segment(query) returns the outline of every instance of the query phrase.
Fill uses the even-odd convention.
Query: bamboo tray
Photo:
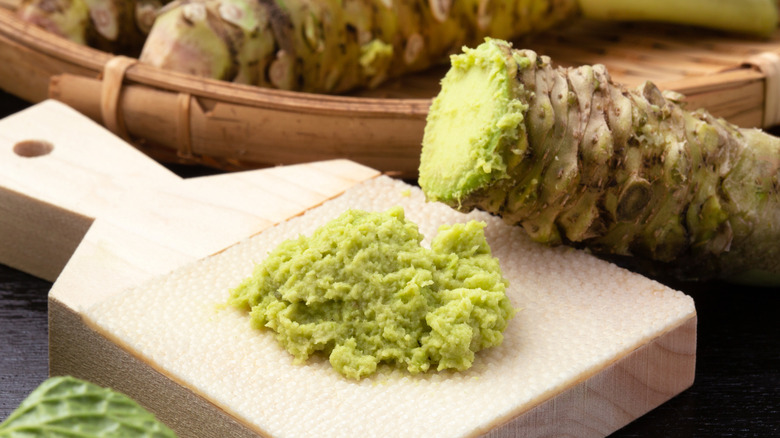
[[[379,88],[348,96],[329,96],[265,89],[211,80],[169,72],[69,42],[18,20],[9,9],[0,8],[0,88],[30,102],[39,102],[50,97],[62,101],[101,124],[157,160],[196,163],[231,170],[341,158],[346,158],[399,177],[416,178],[420,145],[428,107],[446,67],[392,81]],[[780,55],[780,30],[768,42],[697,29],[658,25],[601,23],[577,21],[561,29],[514,43],[547,55],[560,65],[605,63],[615,80],[634,87],[649,78],[662,88],[685,94],[688,107],[706,107],[710,112],[745,127],[769,127],[780,123]],[[11,6],[16,0],[0,0],[0,6]]]

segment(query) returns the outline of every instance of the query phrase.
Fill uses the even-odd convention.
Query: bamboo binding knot
[[[124,56],[115,56],[106,63],[102,75],[100,110],[104,126],[112,132],[129,143],[133,142],[127,130],[120,103],[124,80],[127,70],[138,62],[137,59]],[[196,158],[192,151],[190,127],[190,111],[192,96],[188,93],[179,93],[177,101],[177,112],[176,135],[178,145],[177,156],[181,158],[191,160]]]
[[[130,142],[130,137],[127,131],[121,112],[121,108],[119,104],[125,74],[128,68],[138,62],[136,59],[124,56],[117,56],[112,58],[105,64],[102,76],[101,95],[100,107],[103,123],[105,127],[126,141]]]
[[[780,54],[773,52],[762,52],[747,59],[745,63],[761,72],[765,77],[764,109],[763,122],[763,127],[768,127],[780,124]]]

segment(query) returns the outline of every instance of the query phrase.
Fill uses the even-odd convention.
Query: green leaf
[[[24,400],[20,405],[4,422],[0,423],[0,438],[50,437],[54,438],[121,437],[153,437],[157,438],[176,437],[175,433],[157,420],[154,416],[125,395],[113,391],[72,377],[54,377],[45,381]]]

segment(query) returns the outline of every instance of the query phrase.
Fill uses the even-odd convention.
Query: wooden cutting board
[[[286,382],[260,376],[256,381],[210,385],[240,365],[222,369],[227,356],[213,356],[208,347],[195,359],[182,359],[214,333],[190,332],[150,313],[128,322],[111,312],[124,312],[143,300],[189,293],[177,285],[177,278],[210,274],[228,259],[262,244],[276,230],[307,221],[306,211],[335,211],[346,206],[421,202],[419,190],[381,175],[373,169],[341,160],[182,180],[70,108],[49,100],[0,122],[0,262],[55,282],[49,295],[51,375],[69,374],[123,391],[146,406],[183,436],[213,437],[270,435],[285,436],[316,429],[319,435],[429,435],[448,430],[460,436],[605,436],[691,386],[694,377],[696,342],[696,313],[690,298],[577,251],[522,244],[528,259],[559,263],[552,271],[528,269],[511,297],[524,307],[507,333],[506,347],[485,354],[482,365],[470,374],[386,375],[357,383],[333,376],[321,362],[305,367],[288,364],[281,354],[270,370],[284,370],[297,377]],[[256,410],[240,406],[241,391],[257,392]],[[445,218],[454,214],[443,206],[430,204],[420,208]],[[179,353],[159,356],[156,347],[190,345]],[[496,241],[495,255],[506,260],[513,249]],[[502,233],[515,233],[493,219],[477,216]],[[214,314],[216,337],[209,341],[220,345],[221,313]],[[460,389],[478,404],[456,415],[470,400],[457,400]],[[255,363],[261,370],[276,352],[264,351]],[[555,332],[573,321],[580,325],[567,332]],[[591,270],[583,275],[567,267],[577,265]],[[554,347],[552,356],[532,353]],[[522,377],[518,370],[542,370]],[[586,290],[592,291],[593,299],[582,300]],[[401,404],[405,393],[416,399]],[[522,237],[494,238],[523,242]],[[300,417],[299,411],[319,413]]]

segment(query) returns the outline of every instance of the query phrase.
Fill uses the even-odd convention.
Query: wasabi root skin
[[[452,65],[430,110],[424,136],[418,180],[429,201],[441,201],[465,212],[476,207],[501,216],[506,222],[522,226],[533,240],[550,245],[568,244],[608,256],[627,256],[651,265],[658,272],[687,279],[725,278],[740,282],[767,285],[780,285],[780,140],[762,131],[737,127],[702,110],[687,111],[648,82],[632,91],[612,82],[603,65],[553,69],[550,59],[528,50],[516,50],[504,41],[488,40],[477,48],[452,57]]]
[[[159,9],[170,0],[22,0],[16,11],[21,20],[29,22],[74,42],[112,53],[134,56],[138,56]]]
[[[23,21],[31,23],[52,33],[82,45],[87,45],[87,29],[89,25],[89,11],[86,4],[83,0],[25,0],[20,3],[16,11],[17,16]]]
[[[580,15],[580,5],[588,6],[587,13],[597,15],[596,0],[467,0],[454,2],[449,0],[276,0],[179,0],[165,7],[149,36],[140,60],[155,66],[217,79],[280,89],[321,93],[339,93],[358,88],[374,87],[389,79],[440,64],[464,45],[475,46],[486,38],[511,39],[539,32],[564,23]],[[742,9],[725,14],[715,6],[698,5],[708,11],[712,26],[723,28],[720,23],[739,23],[738,32],[763,34],[768,31],[764,21],[754,21],[754,15],[768,15],[757,0]],[[617,11],[626,11],[626,18],[637,18],[631,12],[637,10],[653,13],[659,20],[687,24],[673,14],[679,8],[671,5],[661,8],[648,1],[639,9],[628,1],[625,6],[610,6]],[[244,17],[241,25],[227,15]],[[699,0],[700,3],[719,3],[726,0]],[[247,64],[255,70],[246,75]],[[663,20],[661,12],[666,12],[669,19]]]
[[[321,93],[340,93],[359,88],[372,88],[389,79],[444,63],[449,55],[458,51],[465,45],[474,47],[486,38],[513,39],[562,25],[583,13],[590,18],[648,19],[698,25],[764,36],[772,32],[777,20],[775,8],[771,0],[696,0],[695,14],[677,14],[693,8],[664,1],[661,7],[652,0],[637,2],[615,2],[591,0],[308,0],[178,0],[167,6],[151,30],[140,61],[159,67],[216,79],[287,90]],[[731,5],[727,10],[720,7],[725,2]]]
[[[171,2],[160,11],[139,58],[142,62],[170,70],[211,78],[252,85],[264,85],[266,72],[274,46],[269,18],[273,13],[267,3],[254,0],[228,0],[188,1]]]
[[[434,369],[465,370],[472,366],[477,351],[502,344],[506,324],[515,312],[505,292],[507,283],[483,233],[484,223],[475,221],[441,227],[428,248],[421,246],[422,237],[415,224],[407,220],[400,206],[381,213],[350,210],[311,234],[281,243],[231,295],[230,305],[249,311],[253,327],[273,330],[279,343],[302,364],[315,352],[326,356],[335,370],[349,378],[358,379],[374,373],[382,362],[415,374]]]
[[[280,89],[322,93],[339,93],[358,88],[373,87],[388,79],[443,63],[462,46],[479,44],[486,36],[508,39],[547,29],[577,15],[577,0],[466,0],[457,2],[446,0],[264,0],[260,1],[218,0],[180,0],[172,3],[163,10],[151,31],[140,61],[164,68],[212,78]],[[256,66],[256,72],[241,74],[246,64]],[[240,21],[230,17],[242,16]]]

